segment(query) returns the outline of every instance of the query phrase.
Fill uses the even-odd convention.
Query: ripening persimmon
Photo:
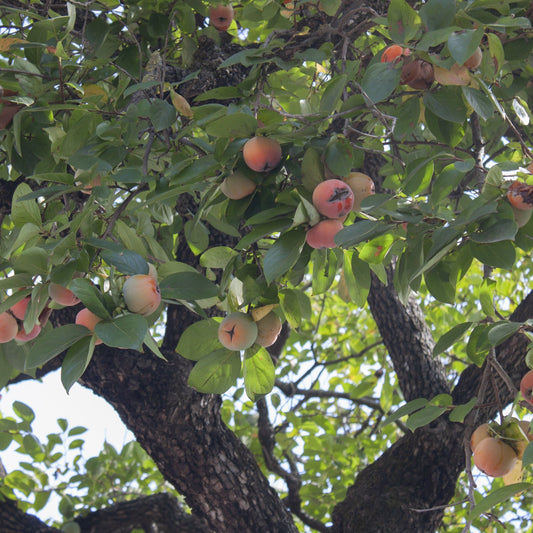
[[[219,5],[209,8],[209,14],[210,24],[214,27],[219,31],[226,31],[230,26],[233,19],[234,13],[233,7],[231,5],[217,4]]]
[[[334,178],[320,182],[315,188],[312,194],[312,202],[319,213],[331,219],[337,219],[346,216],[352,209],[354,201],[354,195],[351,188],[344,181]]]
[[[236,170],[234,173],[226,177],[220,185],[220,189],[223,194],[230,199],[234,200],[238,200],[246,197],[253,193],[257,187],[255,182],[240,172]]]
[[[256,322],[254,322],[251,316],[243,312],[235,311],[226,316],[219,325],[218,332],[218,338],[222,345],[229,350],[238,351],[251,347],[257,339],[258,329]]]
[[[533,186],[519,181],[514,181],[507,190],[507,199],[514,208],[521,210],[529,210],[533,209]]]
[[[354,203],[352,209],[353,211],[357,212],[361,210],[361,203],[363,199],[371,195],[375,194],[375,185],[371,177],[361,172],[351,172],[348,177],[344,179],[354,194]]]
[[[129,278],[124,282],[123,289],[123,295],[126,306],[130,312],[146,316],[150,315],[156,311],[161,302],[161,296],[159,287],[155,279],[149,275],[137,274]]]
[[[281,331],[282,325],[282,320],[272,311],[256,322],[258,331],[256,341],[256,343],[264,347],[269,347],[276,341]]]
[[[337,245],[334,240],[335,235],[343,228],[343,221],[339,219],[325,219],[320,221],[315,225],[306,231],[306,241],[309,246],[316,249],[329,248],[335,248]]]
[[[468,68],[469,69],[474,69],[478,68],[481,63],[482,59],[482,52],[480,47],[477,47],[474,53],[464,62],[464,66]]]
[[[494,436],[494,433],[492,432],[488,423],[483,423],[475,429],[471,436],[470,443],[470,447],[473,452],[479,443],[486,438]]]
[[[74,293],[65,287],[56,283],[50,282],[48,287],[48,291],[49,295],[52,300],[60,305],[65,306],[72,306],[77,305],[80,301],[74,294]]]
[[[503,440],[493,437],[486,437],[476,447],[473,454],[473,461],[477,468],[486,474],[492,477],[500,477],[510,472],[515,465],[518,459],[517,455],[511,446],[507,445]]]
[[[529,370],[522,378],[520,384],[520,391],[524,400],[533,405],[533,370]]]
[[[427,89],[433,84],[435,77],[434,68],[432,64],[424,60],[416,58],[411,61],[405,61],[402,67],[400,83],[405,84],[414,89],[421,90]]]
[[[15,338],[17,334],[19,329],[17,321],[9,312],[0,313],[0,343],[5,343],[9,342]]]
[[[257,172],[267,172],[273,169],[280,163],[282,155],[281,144],[276,140],[268,137],[256,136],[248,140],[243,147],[243,157],[246,164],[249,168]]]
[[[15,337],[15,339],[21,342],[26,342],[32,340],[37,337],[40,333],[41,332],[41,328],[40,324],[35,324],[31,331],[30,332],[26,332],[23,327],[20,329]]]
[[[31,300],[29,296],[27,296],[15,304],[10,308],[11,313],[18,319],[20,320],[24,320],[25,315],[28,305],[30,301]]]
[[[393,44],[386,48],[383,53],[381,57],[381,62],[391,62],[399,60],[403,56],[409,54],[409,49],[404,49],[401,45]]]
[[[93,313],[87,308],[82,308],[77,314],[75,320],[76,324],[84,326],[90,330],[94,332],[95,325],[103,319]],[[96,337],[95,345],[102,344],[103,341]]]

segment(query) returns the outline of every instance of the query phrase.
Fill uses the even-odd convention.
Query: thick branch
[[[434,343],[431,333],[425,322],[423,313],[414,298],[410,297],[406,305],[402,304],[392,283],[392,270],[388,269],[388,285],[382,284],[374,274],[372,278],[372,282],[368,300],[372,313],[389,353],[402,391],[406,402],[421,397],[430,398],[442,393],[450,393],[443,367],[438,359],[434,358],[432,354]]]
[[[115,533],[130,533],[134,528],[150,531],[153,525],[157,526],[157,531],[163,533],[209,533],[209,530],[204,522],[198,518],[184,512],[179,506],[176,498],[168,494],[162,493],[154,495],[144,496],[133,500],[120,502],[107,508],[95,511],[75,520],[80,527],[82,533],[102,532],[107,531]]]
[[[57,528],[51,528],[36,517],[25,513],[18,508],[16,502],[9,500],[0,500],[0,530],[3,533],[58,533]]]

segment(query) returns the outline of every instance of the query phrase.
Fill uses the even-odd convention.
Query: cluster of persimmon
[[[533,439],[533,435],[530,431],[530,422],[511,417],[505,419],[501,425],[494,422],[481,424],[471,435],[470,446],[473,453],[473,462],[479,470],[492,477],[504,477],[517,467],[521,467],[520,462],[527,446]],[[529,370],[522,378],[520,384],[520,392],[525,401],[533,406],[533,370]]]
[[[514,468],[520,465],[525,449],[533,438],[533,434],[529,432],[530,426],[529,422],[512,417],[505,420],[501,425],[494,422],[481,424],[471,435],[470,446],[473,453],[473,462],[479,470],[491,477],[503,477],[511,473]]]
[[[248,168],[257,173],[266,173],[278,166],[282,158],[282,151],[280,143],[275,139],[262,136],[254,136],[245,143],[242,150],[244,162]],[[233,200],[238,200],[250,195],[257,189],[257,182],[247,176],[240,170],[237,170],[224,179],[220,186],[220,190],[224,195]]]
[[[343,227],[345,219],[351,211],[360,212],[362,200],[375,192],[374,182],[368,175],[358,172],[353,172],[343,180],[336,178],[327,179],[319,183],[312,192],[312,203],[317,210],[324,218],[307,230],[306,235],[306,243],[314,249],[327,248],[333,248],[337,246],[334,240],[335,236]]]
[[[386,48],[381,55],[381,62],[386,63],[397,63],[402,62],[402,66],[400,82],[414,89],[421,90],[426,90],[432,85],[436,78],[435,68],[433,64],[421,58],[416,57],[409,48],[394,44]],[[460,82],[465,85],[468,81],[468,74],[467,69],[475,69],[480,66],[482,59],[482,52],[480,47],[477,47],[473,54],[461,66],[455,65],[458,68],[464,67],[464,74],[467,79]],[[441,79],[436,79],[444,84],[449,83],[454,79],[452,84],[456,84],[455,76],[448,73],[448,75],[441,75]]]
[[[218,338],[222,345],[229,350],[234,351],[246,350],[256,344],[260,346],[267,347],[271,346],[277,340],[282,328],[282,322],[278,315],[270,309],[265,315],[259,314],[254,317],[253,315],[239,311],[235,311],[227,315],[220,324],[218,330]]]
[[[127,278],[123,286],[123,297],[125,305],[130,312],[146,316],[153,314],[158,308],[161,302],[161,296],[157,281],[157,273],[154,266],[149,263],[149,273],[145,275],[138,274]],[[27,308],[31,300],[28,295],[15,304],[7,311],[0,314],[0,343],[6,343],[15,339],[20,342],[27,342],[37,337],[46,323],[51,309],[46,305],[38,320],[29,332],[24,329],[23,324]],[[51,301],[63,307],[69,307],[77,305],[81,302],[70,289],[51,281],[48,285],[48,293]],[[86,327],[94,333],[95,325],[103,319],[85,307],[76,314],[75,323]],[[96,338],[96,344],[101,344],[101,340]]]

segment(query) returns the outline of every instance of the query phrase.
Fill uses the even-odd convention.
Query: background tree
[[[66,390],[78,381],[112,404],[138,441],[119,453],[109,447],[90,463],[71,466],[70,482],[91,495],[77,498],[52,483],[43,469],[62,459],[56,447],[83,431],[65,427],[43,444],[31,434],[32,411],[22,404],[14,405],[16,417],[1,420],[1,449],[13,442],[34,460],[1,477],[0,523],[5,531],[54,531],[30,514],[42,508],[52,488],[62,494],[63,530],[82,531],[319,531],[460,531],[471,527],[504,529],[503,521],[529,528],[530,483],[520,482],[522,464],[528,477],[533,451],[528,446],[512,477],[475,485],[483,477],[471,467],[470,434],[479,424],[495,419],[511,447],[526,439],[504,415],[525,416],[528,406],[516,392],[526,370],[533,301],[528,285],[533,245],[531,151],[532,6],[529,1],[469,2],[430,0],[426,2],[321,0],[317,2],[246,1],[221,10],[217,2],[187,1],[34,3],[9,0],[0,8],[2,97],[0,151],[2,289],[0,363],[2,387],[60,369]],[[257,339],[255,327],[270,312],[284,324],[273,345]],[[125,494],[117,499],[100,468],[112,457]],[[339,183],[317,199],[316,186],[332,179],[351,181],[354,193]],[[242,314],[219,334],[221,317],[236,311]],[[171,490],[150,494],[164,480]]]

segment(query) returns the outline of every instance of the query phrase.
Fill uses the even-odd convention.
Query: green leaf
[[[419,194],[429,186],[434,170],[434,166],[433,157],[428,158],[417,159],[408,163],[406,169],[406,176],[404,184],[402,188],[405,194],[412,196]]]
[[[497,268],[501,268],[511,270],[515,264],[516,258],[516,251],[511,241],[502,241],[489,244],[482,244],[470,243],[472,255],[482,263]]]
[[[524,451],[522,459],[523,466],[526,467],[532,464],[533,464],[533,441],[531,441],[528,445]]]
[[[319,183],[324,180],[324,171],[319,152],[314,147],[309,147],[303,155],[301,167],[302,181],[303,186],[309,191],[312,192]]]
[[[463,125],[445,120],[439,117],[428,109],[426,109],[424,114],[427,127],[436,138],[438,141],[454,147],[463,139],[465,133]]]
[[[353,162],[353,150],[348,140],[340,137],[336,137],[327,146],[324,157],[325,163],[328,169],[337,176],[348,176],[352,168]]]
[[[69,392],[73,384],[76,383],[83,374],[87,367],[92,357],[94,351],[95,341],[94,335],[82,338],[71,346],[67,352],[61,367],[61,381],[67,393]]]
[[[15,401],[12,405],[13,412],[23,420],[31,423],[35,419],[35,415],[33,410],[27,405],[19,401]]]
[[[165,101],[160,99],[154,99],[151,103],[149,111],[149,117],[151,120],[154,127],[155,131],[161,131],[172,126],[176,122],[177,116],[176,109],[172,105]]]
[[[244,113],[232,113],[208,123],[205,128],[207,134],[216,137],[228,138],[233,137],[239,137],[243,138],[250,137],[254,134],[257,128],[257,120],[251,115]]]
[[[405,44],[411,39],[415,37],[418,32],[421,22],[420,18],[416,11],[412,8],[403,0],[391,0],[389,7],[387,16],[390,33],[392,38],[396,43]]]
[[[428,0],[420,9],[420,15],[422,20],[428,31],[432,31],[440,29],[446,28],[452,24],[455,16],[456,2],[455,0]]]
[[[135,314],[129,314],[118,317],[111,322],[100,322],[95,325],[94,331],[98,338],[102,340],[107,346],[128,349],[135,349],[140,350],[144,339],[148,330],[148,324],[143,316]]]
[[[459,32],[455,32],[450,35],[448,39],[448,48],[452,56],[459,65],[463,65],[472,55],[480,44],[484,33],[484,27],[479,27],[481,28],[469,30],[462,30]]]
[[[413,432],[418,428],[426,425],[433,421],[448,410],[444,407],[437,406],[435,405],[428,405],[410,415],[406,422],[406,426]]]
[[[462,87],[462,91],[465,99],[474,110],[483,120],[487,120],[491,118],[494,114],[494,107],[491,100],[482,92],[476,89],[469,87]]]
[[[243,372],[246,394],[251,401],[254,401],[260,397],[269,393],[273,389],[275,378],[275,368],[271,357],[265,348],[261,347],[252,357],[245,358],[243,364]]]
[[[463,423],[465,418],[472,410],[475,406],[477,402],[477,397],[475,396],[464,404],[458,405],[453,408],[449,415],[449,420],[452,422]]]
[[[192,272],[179,272],[165,277],[160,283],[161,297],[169,299],[193,301],[198,300],[205,299],[217,296],[220,288],[200,273]]]
[[[163,360],[168,361],[162,353],[158,345],[155,340],[150,333],[150,331],[147,331],[146,335],[143,341],[143,342],[148,349],[158,357]]]
[[[101,257],[110,265],[114,266],[120,272],[127,275],[147,274],[148,270],[148,266],[146,261],[139,253],[129,250],[123,249],[119,251],[105,250],[101,251]]]
[[[382,427],[401,418],[402,416],[410,415],[416,411],[421,409],[428,405],[429,401],[424,398],[418,398],[408,402],[399,408],[393,413],[384,419],[381,424]]]
[[[104,319],[108,319],[112,317],[105,305],[105,301],[103,296],[99,290],[93,284],[89,279],[83,278],[75,278],[69,283],[68,287],[81,301],[91,312]]]
[[[328,81],[320,102],[320,111],[328,114],[334,111],[336,107],[339,103],[347,82],[347,76],[343,74],[343,75],[333,77],[330,81]]]
[[[40,210],[37,203],[33,200],[20,200],[20,198],[33,192],[27,183],[20,183],[14,191],[11,203],[11,219],[15,226],[20,227],[27,223],[31,223],[40,227],[42,223],[41,218]]]
[[[192,369],[188,379],[188,385],[199,392],[218,394],[222,394],[235,384],[241,372],[241,360],[239,352],[229,350],[222,348],[211,353],[199,360]]]
[[[401,74],[401,70],[399,66],[393,63],[380,63],[371,64],[365,71],[361,84],[362,88],[367,96],[374,104],[382,101],[389,97],[400,83]]]
[[[434,347],[433,351],[433,355],[436,356],[442,353],[461,339],[466,332],[471,326],[474,323],[470,322],[464,322],[455,326],[443,335],[440,338]]]
[[[496,323],[492,324],[488,333],[488,340],[492,346],[496,346],[504,341],[513,335],[521,328],[523,324],[518,322],[501,321]]]
[[[444,87],[434,92],[427,92],[424,97],[424,103],[426,107],[438,117],[446,121],[460,123],[462,124],[466,118],[466,108],[463,102],[461,89],[458,87]]]
[[[263,268],[266,280],[269,284],[287,272],[296,262],[299,258],[305,241],[305,233],[302,229],[298,228],[282,234],[278,238],[267,252],[264,258],[263,264]]]
[[[64,351],[80,339],[90,334],[89,330],[83,326],[72,324],[68,324],[47,331],[40,334],[36,341],[32,346],[26,358],[25,365],[25,369],[31,369],[39,367]]]
[[[491,224],[481,228],[481,231],[470,234],[470,238],[473,242],[480,243],[493,243],[503,241],[515,240],[514,239],[518,230],[518,227],[515,221],[510,219],[506,219],[502,220],[495,217],[491,220]]]
[[[211,248],[207,249],[200,257],[200,263],[202,267],[209,268],[217,268],[224,269],[231,260],[233,258],[239,253],[227,246],[218,246]]]
[[[389,227],[381,222],[372,220],[360,220],[349,226],[344,227],[341,231],[337,233],[334,239],[339,246],[348,247],[354,246],[364,241],[366,241],[376,237],[388,231]]]
[[[468,516],[469,521],[473,520],[482,514],[490,511],[496,506],[512,497],[513,495],[523,491],[530,490],[533,488],[533,484],[529,483],[516,483],[494,490],[487,496],[478,502],[476,504],[471,510]]]
[[[314,295],[323,294],[330,288],[335,278],[337,271],[337,256],[333,250],[325,249],[314,249],[311,255],[311,260],[313,264],[312,283],[312,291]]]
[[[220,348],[220,342],[218,338],[218,330],[220,322],[213,319],[209,319],[196,322],[189,326],[182,334],[177,345],[176,350],[181,356],[191,360],[196,361]]]
[[[309,298],[303,291],[295,289],[284,289],[279,292],[280,304],[286,319],[291,327],[295,329],[299,327],[302,320],[308,319],[311,315],[311,304]]]
[[[475,326],[471,334],[467,343],[466,350],[467,355],[472,362],[481,367],[484,361],[490,347],[487,336],[489,326],[486,324],[480,324]]]

